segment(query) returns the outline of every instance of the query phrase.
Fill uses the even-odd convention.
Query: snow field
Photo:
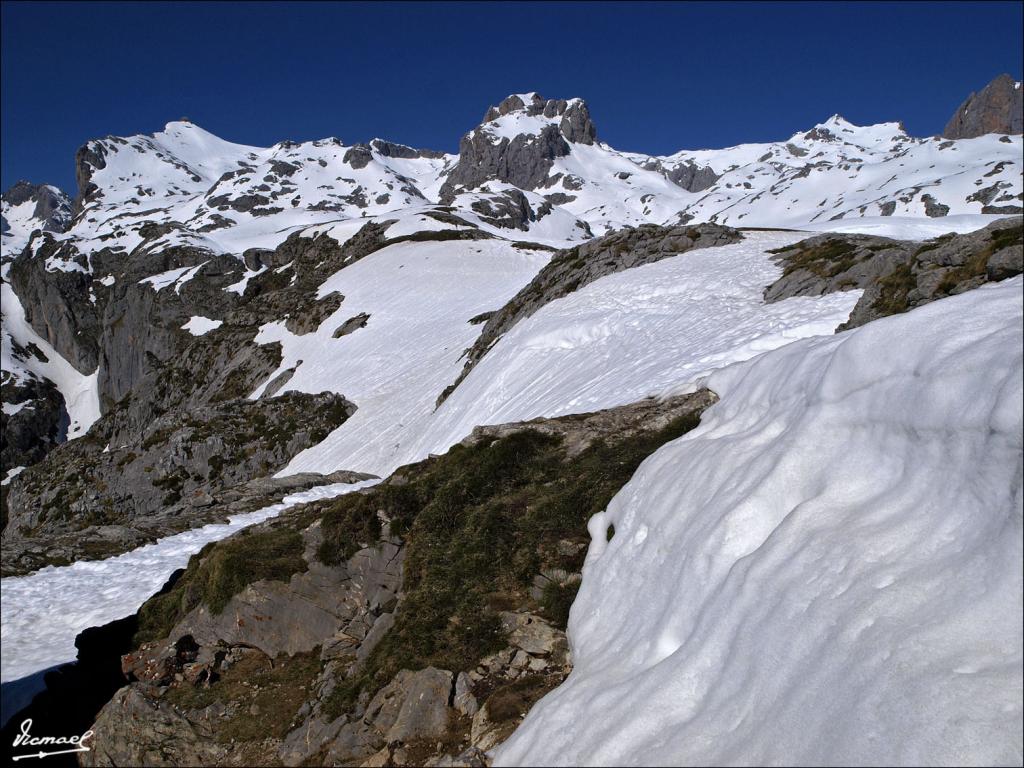
[[[919,764],[1020,764],[1022,757],[1022,426],[1022,279],[1018,276],[832,337],[806,339],[716,372],[706,382],[722,399],[705,413],[700,428],[656,451],[590,526],[594,537],[568,627],[575,667],[567,681],[541,701],[497,754],[496,765]]]

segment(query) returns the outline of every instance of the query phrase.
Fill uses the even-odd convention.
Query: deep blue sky
[[[87,138],[155,131],[182,115],[226,139],[255,145],[338,136],[348,144],[380,136],[408,144],[455,151],[460,135],[477,124],[487,106],[511,92],[535,90],[547,97],[585,97],[601,138],[618,148],[653,153],[783,139],[838,112],[857,124],[901,119],[913,135],[939,133],[958,103],[1002,71],[1022,77],[1022,3],[773,3],[655,4],[579,3],[209,4],[4,2],[2,8],[2,187],[22,177],[74,190],[73,154]]]

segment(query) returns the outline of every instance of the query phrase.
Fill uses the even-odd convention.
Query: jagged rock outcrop
[[[384,140],[378,138],[370,141],[369,146],[383,156],[386,157],[406,159],[419,159],[423,158],[434,159],[443,159],[446,154],[440,151],[425,149],[417,149],[404,145]]]
[[[950,139],[972,138],[990,133],[1007,134],[1021,134],[1024,130],[1024,96],[1021,84],[1008,74],[1001,74],[979,92],[970,94],[953,115],[943,131],[943,137]]]
[[[710,166],[699,166],[691,161],[672,164],[652,157],[640,166],[647,170],[654,170],[660,173],[673,183],[690,192],[700,192],[712,187],[720,177]]]
[[[559,252],[535,278],[503,307],[488,318],[476,342],[466,353],[466,363],[458,379],[439,396],[437,404],[441,404],[502,336],[519,321],[535,313],[539,308],[604,276],[654,262],[692,250],[738,242],[743,236],[736,229],[713,224],[668,227],[652,225],[624,229]]]
[[[585,102],[579,99],[565,100],[545,100],[536,94],[530,94],[525,102],[521,95],[512,95],[488,110],[481,125],[463,137],[460,143],[458,163],[453,167],[441,189],[441,201],[448,204],[460,190],[472,189],[494,180],[506,182],[525,190],[533,190],[546,185],[554,159],[569,155],[571,143],[590,145],[596,141],[596,131]],[[547,119],[532,124],[523,132],[512,136],[495,134],[490,129],[490,124],[511,113],[517,113],[527,117]]]
[[[27,467],[41,460],[52,449],[65,440],[69,420],[62,396],[52,382],[36,378],[16,384],[6,371],[2,375],[0,390],[5,407],[0,414],[0,475],[5,475],[8,470],[15,467]]]
[[[242,399],[188,409],[175,409],[150,421],[145,429],[124,444],[113,441],[112,417],[95,424],[89,435],[50,452],[45,461],[24,471],[10,487],[7,502],[7,523],[2,536],[2,562],[5,575],[32,569],[46,563],[108,556],[211,519],[222,519],[230,512],[223,504],[225,491],[254,478],[272,474],[302,450],[321,441],[356,409],[342,397],[331,394],[309,395],[291,392],[272,399],[253,401]]]
[[[0,196],[3,202],[10,206],[21,206],[29,202],[33,204],[31,216],[44,231],[63,232],[70,223],[72,216],[71,201],[62,191],[55,187],[43,184],[36,185],[21,179]],[[0,230],[7,231],[10,224],[0,216]]]
[[[1021,218],[998,220],[980,230],[964,234],[948,234],[923,243],[863,235],[826,234],[813,237],[777,251],[776,258],[783,267],[783,275],[765,290],[765,301],[772,302],[799,295],[812,296],[843,290],[863,289],[864,293],[852,311],[849,320],[836,330],[857,327],[880,317],[903,312],[947,296],[965,292],[988,282],[1002,280],[1021,273],[1024,260]]]
[[[106,153],[103,143],[92,141],[85,144],[76,151],[75,158],[76,182],[78,193],[73,204],[73,215],[78,216],[82,211],[96,196],[99,191],[98,186],[91,181],[95,172],[106,167]]]
[[[11,263],[10,280],[25,309],[26,321],[80,372],[90,374],[98,370],[100,401],[105,411],[128,394],[147,376],[183,350],[194,338],[181,327],[194,315],[219,319],[240,297],[223,289],[238,280],[243,270],[236,258],[189,247],[153,247],[168,230],[163,226],[144,231],[144,241],[128,256],[102,250],[85,259],[71,243],[45,235]]]
[[[87,270],[88,262],[72,243],[56,239],[45,233],[40,233],[38,240],[34,240],[26,250],[11,262],[7,277],[24,307],[26,319],[37,333],[53,346],[55,350],[80,372],[88,374],[97,369],[102,328],[96,305],[89,299],[93,281]]]
[[[194,315],[221,320],[230,308],[239,303],[237,294],[224,290],[229,285],[237,281],[241,273],[240,265],[233,257],[184,248],[172,248],[128,260],[129,267],[119,274],[107,294],[103,307],[98,363],[100,401],[105,410],[132,393],[148,375],[161,372],[167,362],[177,357],[195,338],[181,327]],[[183,280],[169,285],[154,281],[153,276],[191,267]]]

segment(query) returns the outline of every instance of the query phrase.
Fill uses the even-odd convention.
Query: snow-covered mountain
[[[458,156],[377,141],[349,146],[334,138],[299,144],[285,141],[266,149],[225,142],[189,122],[172,122],[154,136],[109,137],[88,142],[76,155],[79,194],[74,221],[65,236],[84,255],[106,248],[126,255],[142,243],[145,224],[173,224],[162,245],[181,244],[237,255],[252,247],[273,248],[297,230],[330,222],[399,215],[440,205],[457,208],[461,216],[510,237],[529,231],[530,239],[557,245],[629,225],[714,222],[739,226],[796,226],[856,217],[1018,213],[1022,211],[1021,137],[989,135],[962,141],[909,137],[897,122],[859,128],[837,116],[781,142],[712,150],[683,151],[664,158],[619,151],[600,141],[583,100],[545,100],[533,93],[509,96],[462,139]]]
[[[336,138],[262,148],[229,143],[183,119],[152,135],[90,140],[76,155],[79,194],[73,202],[54,188],[19,184],[3,201],[4,683],[72,658],[76,633],[134,611],[179,567],[186,574],[142,609],[124,666],[132,680],[96,717],[96,761],[259,764],[667,763],[1020,761],[1020,614],[1004,607],[1021,596],[1021,288],[1022,136],[990,134],[959,140],[909,137],[898,122],[856,127],[838,115],[780,142],[654,156],[616,150],[602,141],[585,101],[509,95],[448,154],[376,140],[348,146]],[[260,674],[251,702],[240,681]]]

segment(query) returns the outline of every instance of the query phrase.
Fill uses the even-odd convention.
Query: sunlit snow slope
[[[809,335],[830,333],[846,319],[861,293],[857,291],[764,304],[762,290],[782,272],[765,251],[801,239],[796,233],[752,232],[739,244],[698,250],[602,278],[548,305],[518,325],[498,343],[436,412],[435,399],[462,369],[461,355],[480,332],[466,321],[482,312],[499,308],[547,261],[549,253],[516,250],[503,241],[397,244],[384,249],[343,270],[322,285],[321,294],[339,290],[347,299],[316,333],[296,337],[279,322],[265,325],[257,342],[283,344],[283,362],[266,381],[299,364],[287,388],[306,392],[337,391],[360,405],[355,414],[323,442],[299,454],[280,474],[308,471],[328,472],[341,467],[385,476],[399,466],[444,451],[480,425],[591,411],[632,402],[727,364]],[[359,312],[370,315],[366,327],[334,341],[330,334],[341,322]]]
[[[831,337],[804,340],[714,373],[707,382],[722,400],[705,413],[700,428],[656,452],[590,526],[593,540],[569,627],[575,667],[567,682],[540,702],[498,754],[497,765],[920,764],[1021,764],[1022,748],[1022,280],[1020,276]]]

